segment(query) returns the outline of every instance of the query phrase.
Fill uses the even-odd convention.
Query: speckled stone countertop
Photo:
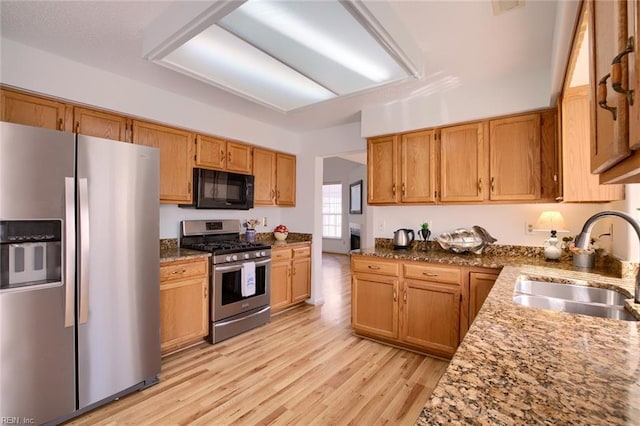
[[[619,288],[631,298],[633,291],[633,281],[607,277],[598,274],[532,265],[507,266],[503,269],[486,301],[417,420],[418,425],[470,424],[497,425],[548,424],[586,424],[591,425],[640,424],[640,322],[621,321],[526,307],[513,303],[514,284],[521,275],[565,282],[575,281],[587,285]],[[632,299],[626,301],[634,316],[640,318],[640,305],[631,305]]]

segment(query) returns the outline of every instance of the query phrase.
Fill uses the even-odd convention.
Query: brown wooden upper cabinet
[[[37,96],[33,96],[25,93],[20,93],[5,89],[0,90],[1,101],[2,121],[56,130],[67,131],[71,131],[71,119],[66,117],[72,114],[64,103]]]
[[[296,156],[285,154],[260,148],[253,148],[253,175],[255,176],[254,189],[254,204],[257,206],[295,206],[296,200]]]
[[[133,143],[154,147],[160,149],[160,202],[165,203],[177,204],[181,203],[190,204],[192,200],[192,181],[193,177],[192,166],[192,147],[194,139],[193,133],[186,131],[141,121],[133,120]]]
[[[593,173],[600,174],[600,183],[640,183],[640,109],[638,95],[640,88],[640,59],[638,53],[640,10],[637,1],[613,0],[588,0],[587,7],[590,24],[590,62],[593,66],[591,78],[591,90],[595,100],[592,104],[591,168]]]
[[[367,167],[369,204],[410,204],[538,201],[555,201],[558,183],[558,155],[555,109],[538,112],[434,129],[367,139],[368,161]]]
[[[203,168],[230,171],[245,174],[251,174],[252,170],[251,158],[252,156],[252,149],[250,146],[203,135],[196,135],[196,145],[195,166]]]
[[[540,114],[529,114],[489,121],[489,172],[490,200],[535,200],[540,198],[541,189],[540,172]]]
[[[436,203],[436,161],[437,155],[435,135],[434,130],[427,130],[391,136],[368,139],[368,204],[425,203]]]
[[[473,123],[463,125],[447,127],[440,130],[440,201],[445,202],[459,202],[482,201],[486,192],[487,174],[484,134],[484,123]]]
[[[131,142],[130,133],[131,119],[120,115],[79,107],[73,107],[74,124],[73,131],[80,134],[125,142]]]

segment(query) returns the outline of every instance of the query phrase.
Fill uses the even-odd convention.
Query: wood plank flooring
[[[324,255],[322,263],[325,299],[323,306],[304,305],[273,317],[269,324],[215,345],[203,343],[163,359],[159,384],[106,405],[69,422],[74,425],[112,425],[116,424],[159,425],[179,424],[212,425],[240,424],[245,425],[272,424],[335,425],[414,424],[429,395],[447,366],[446,362],[355,337],[350,330],[350,282],[349,257],[342,255]]]

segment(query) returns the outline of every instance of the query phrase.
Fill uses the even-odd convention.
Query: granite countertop
[[[417,425],[454,424],[636,424],[640,418],[640,322],[621,321],[526,307],[513,303],[514,284],[520,276],[543,277],[553,280],[580,280],[583,284],[618,288],[631,297],[634,290],[634,281],[605,277],[597,274],[530,265],[504,267],[492,290],[418,419]],[[635,316],[640,318],[640,305],[629,305]]]
[[[173,247],[162,247],[160,251],[160,259],[161,263],[179,260],[183,260],[195,258],[207,258],[211,256],[211,254],[207,252],[192,250],[183,248]]]

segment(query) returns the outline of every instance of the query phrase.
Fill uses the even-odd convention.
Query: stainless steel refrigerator
[[[157,149],[125,143],[8,123],[0,123],[0,414],[4,423],[25,424],[58,423],[128,393],[155,383],[160,369],[159,291],[159,153]]]

